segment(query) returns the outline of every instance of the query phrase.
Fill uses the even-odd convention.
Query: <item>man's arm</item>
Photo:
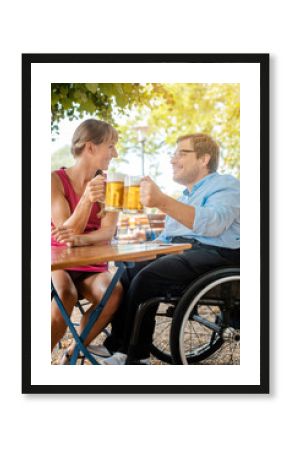
[[[149,177],[145,177],[142,183],[142,191],[141,200],[144,205],[150,207],[157,207],[171,217],[191,230],[195,234],[201,236],[218,236],[231,226],[234,220],[239,220],[239,187],[233,183],[209,196],[205,205],[201,206],[186,205],[162,193],[158,187]]]
[[[163,193],[156,184],[152,181],[150,177],[145,177],[141,183],[141,202],[144,206],[149,207],[157,207],[163,212],[179,222],[191,230],[192,230],[195,218],[195,207],[182,203]]]
[[[191,230],[192,230],[195,218],[195,206],[187,205],[181,202],[174,199],[166,194],[162,193],[162,197],[159,202],[157,206],[161,211],[165,213]]]

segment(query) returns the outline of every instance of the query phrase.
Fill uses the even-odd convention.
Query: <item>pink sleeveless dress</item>
[[[64,193],[65,197],[68,202],[70,208],[71,214],[74,211],[80,199],[80,198],[75,192],[72,186],[68,176],[64,168],[55,171],[59,177],[63,185],[64,189]],[[98,212],[100,211],[100,207],[98,203],[94,203],[92,207],[90,215],[84,233],[88,233],[99,229],[101,225],[101,219],[97,217]],[[90,272],[104,272],[108,270],[108,266],[106,262],[104,264],[74,267],[68,269],[69,271]],[[65,244],[61,244],[57,241],[51,236],[51,246],[65,246]],[[51,221],[51,225],[54,226],[52,222]]]

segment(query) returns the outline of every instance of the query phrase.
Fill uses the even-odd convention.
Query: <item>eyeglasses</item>
[[[188,153],[192,153],[197,152],[194,150],[184,149],[180,149],[170,154],[170,158],[172,159],[174,158],[178,159],[184,156]]]

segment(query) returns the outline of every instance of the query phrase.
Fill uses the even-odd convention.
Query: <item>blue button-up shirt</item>
[[[165,227],[162,233],[158,236],[158,240],[166,242],[170,242],[173,237],[180,236],[190,239],[195,239],[204,244],[235,249],[240,247],[240,185],[239,180],[230,175],[221,175],[215,172],[208,175],[194,185],[191,191],[185,189],[182,196],[177,200],[188,205],[194,206],[195,210],[195,217],[192,229],[186,227],[176,220],[168,216],[166,218]]]

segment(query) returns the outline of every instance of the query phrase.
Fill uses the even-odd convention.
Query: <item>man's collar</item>
[[[191,191],[190,191],[186,188],[183,192],[184,195],[189,196],[191,195],[205,183],[208,179],[217,174],[217,172],[214,172],[207,175],[200,180],[192,187]]]

